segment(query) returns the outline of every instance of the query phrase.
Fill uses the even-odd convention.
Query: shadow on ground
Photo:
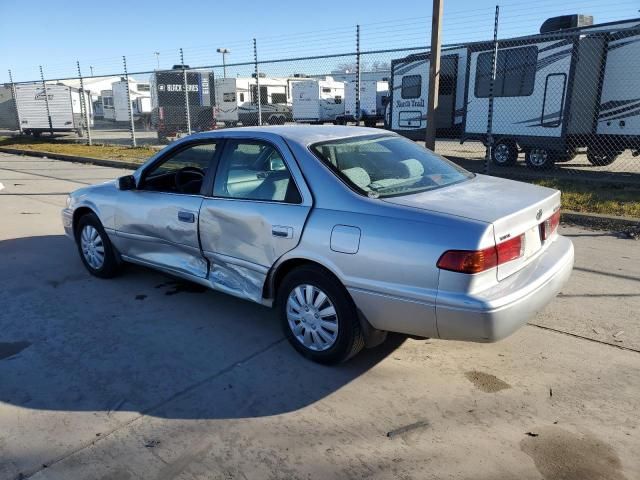
[[[302,359],[284,340],[276,317],[270,309],[169,278],[146,269],[130,266],[116,279],[102,280],[91,277],[82,266],[72,242],[63,236],[40,236],[0,241],[0,256],[3,266],[0,278],[0,402],[30,409],[97,412],[129,411],[169,418],[233,418],[275,415],[299,409],[326,397],[376,365],[402,343],[403,337],[394,335],[382,347],[364,352],[349,363],[335,367],[324,367]],[[206,399],[198,392],[206,383]]]

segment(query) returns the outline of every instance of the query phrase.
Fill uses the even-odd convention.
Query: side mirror
[[[132,175],[127,175],[118,178],[118,186],[119,190],[133,190],[136,188],[136,184],[135,177]]]

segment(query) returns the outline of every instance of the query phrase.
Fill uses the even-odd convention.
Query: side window
[[[421,90],[422,80],[421,75],[409,75],[407,76],[403,76],[402,80],[401,93],[401,98],[406,99],[417,98],[421,96]]]
[[[139,189],[174,193],[195,194],[199,193],[205,176],[215,153],[216,149],[216,143],[208,143],[189,146],[178,151],[144,173],[143,180]]]
[[[214,184],[213,196],[251,200],[275,201],[290,203],[301,203],[301,197],[287,167],[278,150],[268,143],[257,141],[233,140],[228,142],[224,154],[217,171]]]
[[[528,96],[532,94],[534,90],[537,59],[537,47],[529,46],[504,50],[500,50],[496,59],[496,76],[494,84],[494,97],[507,97]],[[485,52],[478,55],[476,69],[476,78],[474,91],[476,98],[487,98],[489,94],[492,66],[492,52]]]

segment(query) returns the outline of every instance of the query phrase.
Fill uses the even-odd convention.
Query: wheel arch
[[[86,205],[82,205],[74,210],[73,215],[72,222],[72,226],[74,235],[77,235],[77,226],[80,218],[88,214],[93,214],[99,217],[96,211],[91,207]]]

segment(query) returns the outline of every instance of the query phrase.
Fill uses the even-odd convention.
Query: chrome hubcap
[[[498,145],[495,149],[494,157],[498,163],[504,163],[508,160],[509,154],[509,147],[503,143]]]
[[[532,164],[536,166],[540,166],[544,165],[547,161],[548,155],[546,151],[546,150],[539,149],[535,149],[531,151],[530,156],[530,160]]]
[[[104,244],[99,232],[92,225],[86,225],[81,232],[80,239],[81,249],[86,262],[94,269],[99,269],[103,266],[105,257]]]
[[[337,338],[338,332],[338,317],[334,306],[325,293],[315,286],[304,284],[296,287],[292,290],[287,300],[286,313],[289,326],[296,339],[303,345],[311,350],[318,351],[324,351],[333,346]]]

